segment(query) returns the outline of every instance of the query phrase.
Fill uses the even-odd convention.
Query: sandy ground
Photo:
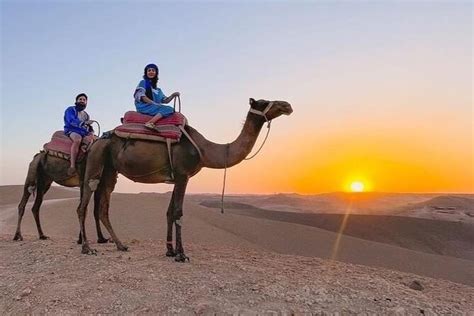
[[[46,241],[33,240],[16,243],[11,242],[9,236],[1,236],[0,247],[4,259],[0,264],[0,314],[58,314],[81,313],[92,314],[115,313],[149,314],[164,313],[193,313],[197,314],[236,313],[250,314],[259,313],[335,313],[354,314],[363,312],[370,313],[404,315],[458,314],[474,310],[474,288],[464,285],[403,273],[306,257],[283,255],[270,252],[227,247],[203,246],[188,242],[187,252],[191,259],[189,263],[179,264],[163,255],[164,241],[128,241],[134,247],[131,252],[121,253],[116,251],[113,244],[97,245],[98,256],[79,255],[77,245],[66,239],[57,239]],[[408,287],[415,280],[424,287],[421,291]]]
[[[212,314],[221,312],[251,314],[276,312],[289,314],[301,312],[353,314],[363,312],[386,314],[454,314],[474,312],[474,262],[471,257],[472,247],[465,246],[472,234],[472,226],[459,230],[467,224],[442,221],[416,222],[421,219],[390,220],[382,216],[370,216],[346,222],[343,234],[338,234],[339,218],[303,218],[282,212],[275,214],[242,207],[228,208],[223,215],[218,209],[202,206],[203,196],[189,196],[185,201],[183,235],[185,250],[191,261],[181,265],[164,256],[165,214],[170,194],[113,194],[111,206],[111,220],[118,235],[130,248],[130,252],[118,252],[113,244],[95,244],[95,234],[91,214],[89,214],[87,228],[94,248],[98,249],[98,256],[81,255],[76,241],[78,225],[75,209],[78,202],[75,191],[61,191],[60,187],[47,195],[41,213],[43,229],[52,239],[44,241],[37,240],[36,228],[28,206],[22,229],[25,241],[11,242],[16,224],[16,204],[21,194],[21,187],[0,187],[0,294],[0,314],[129,313],[133,314],[156,313]],[[409,287],[415,281],[421,282],[423,289],[418,291]],[[443,250],[447,247],[456,248],[456,253]]]

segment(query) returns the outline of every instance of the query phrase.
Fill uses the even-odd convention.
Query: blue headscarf
[[[145,93],[148,98],[152,100],[153,100],[152,89],[151,91],[152,88],[156,89],[157,87],[158,76],[159,70],[157,65],[155,64],[147,64],[144,69],[144,73],[143,77],[145,81],[145,87],[146,91]],[[156,76],[150,80],[147,76],[147,71],[149,68],[153,68],[156,72]]]

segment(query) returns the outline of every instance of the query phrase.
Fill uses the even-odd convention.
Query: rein
[[[267,132],[265,137],[264,140],[259,148],[252,156],[243,159],[245,160],[249,160],[255,157],[261,150],[266,142],[267,138],[268,138],[271,127],[271,120],[270,120],[266,117],[266,113],[270,110],[273,105],[273,102],[270,102],[266,108],[262,111],[259,111],[252,108],[248,112],[253,113],[264,117],[264,118],[267,123]],[[223,182],[223,186],[221,200],[221,213],[224,213],[224,197],[225,191],[226,177],[227,163],[229,147],[229,144],[226,145],[225,162],[224,175]]]

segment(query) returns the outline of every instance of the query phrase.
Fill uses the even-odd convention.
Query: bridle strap
[[[252,113],[262,116],[263,116],[267,123],[269,123],[269,121],[267,117],[266,116],[267,112],[268,112],[274,104],[272,100],[263,111],[259,111],[252,108],[250,108],[249,112]]]

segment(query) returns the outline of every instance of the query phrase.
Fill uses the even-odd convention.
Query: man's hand
[[[86,125],[90,125],[95,121],[92,120],[88,120],[83,123]]]
[[[178,92],[174,92],[174,94],[173,92],[171,96],[173,97],[173,98],[181,96],[180,95],[180,93]]]

